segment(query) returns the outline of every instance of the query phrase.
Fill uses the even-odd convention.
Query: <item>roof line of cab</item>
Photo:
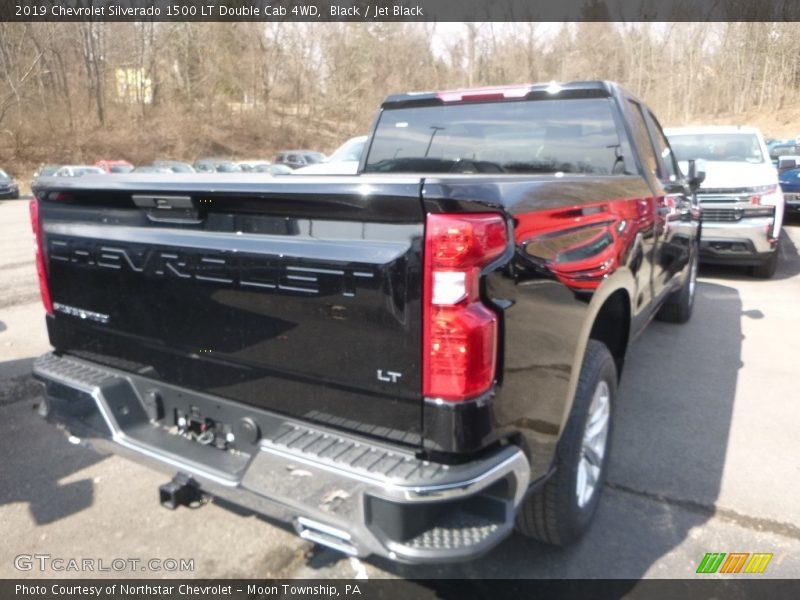
[[[617,84],[609,81],[593,80],[595,81],[573,81],[564,83],[555,81],[544,83],[494,86],[423,92],[411,92],[387,96],[382,104],[382,109],[395,109],[416,106],[430,106],[462,103],[495,101],[533,100],[551,98],[578,98],[611,97],[623,89]],[[632,97],[630,92],[624,91],[627,96]]]

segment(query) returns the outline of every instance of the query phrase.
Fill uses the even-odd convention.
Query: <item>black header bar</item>
[[[180,599],[187,600],[266,600],[272,598],[288,600],[336,598],[340,600],[425,600],[429,599],[462,600],[493,598],[518,598],[528,600],[600,600],[624,598],[628,600],[707,600],[714,597],[729,600],[796,600],[800,595],[800,583],[796,580],[772,580],[731,576],[727,578],[680,580],[655,579],[649,580],[532,580],[501,579],[497,580],[466,579],[416,580],[392,579],[368,580],[315,580],[153,579],[50,579],[0,580],[0,597],[6,600],[18,599],[39,600],[140,600]]]
[[[1,0],[0,5],[0,21],[36,22],[41,21],[260,21],[264,22],[297,21],[313,22],[322,21],[375,22],[401,21],[456,22],[470,21],[493,22],[518,22],[607,21],[628,22],[703,21],[757,21],[784,22],[800,20],[800,3],[796,0],[363,0],[56,0]]]

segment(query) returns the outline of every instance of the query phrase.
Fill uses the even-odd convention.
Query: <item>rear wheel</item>
[[[606,346],[598,341],[589,339],[580,375],[571,413],[558,445],[554,473],[541,490],[527,497],[519,509],[516,524],[521,533],[549,544],[565,545],[580,538],[588,529],[597,507],[602,487],[605,481],[612,428],[613,403],[616,395],[617,374],[614,359]]]
[[[661,321],[675,323],[685,323],[691,318],[696,292],[697,277],[699,261],[699,253],[696,247],[690,260],[687,277],[679,289],[670,293],[656,315],[656,318]]]
[[[751,275],[758,278],[768,279],[774,276],[777,269],[779,251],[777,246],[768,259],[761,264],[751,268]]]

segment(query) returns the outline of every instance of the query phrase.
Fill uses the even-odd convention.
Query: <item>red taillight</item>
[[[499,214],[432,214],[427,216],[424,267],[423,393],[427,397],[457,402],[487,391],[494,381],[497,350],[497,318],[494,312],[481,303],[479,295],[480,269],[502,255],[507,245],[506,223]]]
[[[54,313],[48,283],[41,225],[39,217],[39,209],[38,200],[35,198],[30,201],[30,210],[31,222],[34,235],[36,260],[36,264],[42,301],[45,309],[48,314],[52,316]]]

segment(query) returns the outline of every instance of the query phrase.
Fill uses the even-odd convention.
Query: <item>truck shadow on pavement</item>
[[[399,565],[376,557],[368,560],[374,567],[397,576],[416,578],[637,578],[644,576],[689,577],[695,569],[693,545],[698,544],[697,562],[714,539],[690,539],[692,529],[701,526],[714,515],[724,467],[738,373],[741,367],[742,303],[736,288],[700,281],[694,314],[689,324],[678,326],[654,322],[630,349],[617,403],[608,481],[594,522],[586,537],[570,548],[552,548],[514,534],[488,555],[472,562],[452,565]],[[654,567],[655,562],[688,539],[692,558],[673,558]]]
[[[84,510],[92,505],[94,496],[93,482],[89,479],[80,479],[61,483],[65,479],[107,457],[91,450],[66,444],[63,433],[44,421],[36,410],[42,399],[40,387],[29,377],[31,358],[0,362],[0,373],[18,373],[24,370],[26,374],[3,378],[0,396],[0,449],[3,457],[0,461],[0,506],[15,503],[26,503],[35,525],[46,525]]]

